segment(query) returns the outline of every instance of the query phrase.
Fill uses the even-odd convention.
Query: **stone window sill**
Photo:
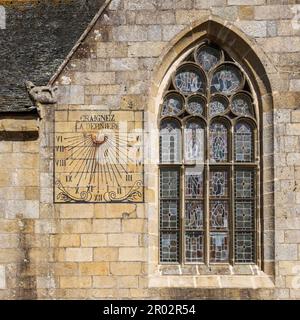
[[[149,288],[196,288],[211,289],[215,288],[218,289],[222,288],[226,289],[233,288],[248,289],[271,288],[275,287],[274,283],[271,277],[260,271],[261,275],[195,275],[197,276],[189,275],[188,276],[182,275],[172,275],[174,276],[167,275],[149,276]]]

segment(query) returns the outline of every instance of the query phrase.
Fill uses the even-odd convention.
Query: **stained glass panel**
[[[249,116],[255,117],[254,102],[248,90],[243,73],[234,62],[222,62],[229,56],[216,46],[204,44],[189,54],[184,63],[180,65],[172,76],[172,82],[167,89],[161,109],[160,146],[160,214],[160,261],[167,263],[204,263],[204,256],[212,263],[227,263],[232,258],[237,263],[253,263],[256,255],[255,246],[256,218],[256,188],[256,132]],[[209,75],[212,83],[206,83]],[[180,184],[184,178],[184,187]],[[210,246],[206,253],[206,245]]]
[[[208,71],[218,64],[221,58],[221,52],[217,49],[214,48],[206,45],[199,48],[196,53],[196,60],[202,67],[205,71]]]
[[[228,133],[227,129],[225,125],[221,123],[213,123],[210,128],[210,156],[212,161],[219,162],[226,162],[228,159]]]
[[[178,262],[179,260],[179,237],[178,233],[162,232],[160,238],[160,261],[163,262]]]
[[[162,169],[160,173],[160,197],[163,198],[178,198],[179,196],[179,171],[177,170]]]
[[[164,100],[162,110],[162,116],[168,116],[177,115],[181,113],[183,111],[184,107],[184,101],[182,97],[178,94],[174,93],[167,95],[165,99]]]
[[[204,161],[204,129],[202,125],[198,122],[194,121],[189,121],[186,126],[185,131],[185,160],[188,161],[196,161],[199,163],[203,163]]]
[[[203,262],[204,252],[203,254],[204,244],[203,233],[199,232],[187,232],[185,238],[185,246],[186,262]]]
[[[254,223],[253,202],[251,201],[246,201],[240,202],[242,201],[236,201],[235,206],[235,228],[241,230],[248,230],[254,228]]]
[[[162,122],[160,132],[160,159],[161,163],[176,163],[180,161],[181,157],[181,131],[178,121],[166,120]]]
[[[181,93],[188,94],[195,93],[203,91],[203,90],[205,83],[204,77],[201,71],[195,66],[185,66],[180,68],[177,72],[175,76],[175,85]]]
[[[185,192],[186,198],[202,198],[203,196],[203,168],[199,167],[198,169],[186,169],[185,180]]]
[[[211,201],[210,206],[210,225],[212,229],[227,229],[228,227],[228,202],[226,201]]]
[[[252,105],[252,101],[250,97],[247,95],[243,93],[240,93],[233,97],[232,104],[232,110],[239,115],[248,116],[254,115],[253,114]]]
[[[215,262],[227,262],[228,260],[228,252],[229,246],[228,248],[229,243],[228,234],[226,233],[211,233],[210,238],[210,261],[214,263]]]
[[[225,111],[228,107],[228,102],[226,99],[219,96],[215,97],[213,97],[209,105],[209,112],[211,117],[224,113]]]
[[[211,171],[210,174],[210,195],[214,197],[224,197],[228,196],[228,172],[226,171]]]
[[[211,92],[213,93],[217,92],[222,93],[226,95],[229,95],[234,93],[239,90],[242,84],[243,78],[242,74],[238,68],[232,65],[224,65],[216,71],[216,72],[213,76],[211,86]]]
[[[241,170],[237,170],[235,174],[235,197],[238,198],[252,198],[254,194],[253,192],[254,182],[254,173],[251,171],[247,170],[243,171]]]
[[[197,230],[202,229],[203,225],[203,202],[197,201],[187,201],[185,204],[185,226],[187,230]]]
[[[238,123],[235,128],[235,160],[238,162],[251,162],[253,158],[253,136],[252,129],[250,125],[246,123]]]
[[[161,201],[160,210],[160,225],[161,229],[178,229],[179,225],[179,208],[178,201],[169,201],[163,200],[165,201]]]
[[[237,263],[250,263],[254,261],[254,243],[253,234],[251,233],[237,233],[235,236],[235,259]]]
[[[206,103],[205,99],[197,95],[190,98],[189,98],[187,107],[186,108],[189,113],[193,115],[202,115],[204,111]]]

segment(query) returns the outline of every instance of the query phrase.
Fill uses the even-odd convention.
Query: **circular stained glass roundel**
[[[197,95],[189,98],[188,103],[186,108],[189,113],[193,115],[202,115],[204,111],[206,103],[205,99],[202,97],[198,95]]]
[[[184,107],[184,100],[182,96],[176,93],[169,93],[165,98],[163,103],[161,115],[164,116],[174,116],[178,115],[183,111]]]
[[[205,76],[201,70],[196,66],[191,64],[187,64],[182,66],[177,70],[174,83],[176,88],[181,92],[185,94],[190,94],[200,92],[202,92],[206,84],[205,81]]]
[[[252,103],[252,99],[248,95],[243,93],[238,93],[240,94],[235,95],[232,100],[232,110],[237,114],[245,116],[249,116],[253,115]]]
[[[219,63],[221,59],[221,55],[222,55],[220,51],[212,47],[205,45],[197,49],[195,57],[197,61],[205,71],[209,71]]]
[[[233,94],[234,93],[240,89],[243,83],[243,76],[239,69],[238,68],[234,66],[229,64],[230,65],[224,65],[217,69],[217,70],[214,74],[212,79],[211,88],[212,93],[218,92],[227,95]]]
[[[217,95],[211,99],[211,101],[209,105],[209,112],[212,117],[216,115],[223,114],[228,107],[228,102],[226,98],[221,96],[219,96]]]

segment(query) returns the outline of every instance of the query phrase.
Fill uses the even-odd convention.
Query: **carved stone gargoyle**
[[[44,105],[51,104],[55,104],[57,101],[57,97],[56,92],[58,89],[57,87],[45,86],[36,86],[31,82],[26,80],[25,85],[27,90],[30,98],[33,102],[37,108],[37,110],[40,116],[41,116],[41,106]]]

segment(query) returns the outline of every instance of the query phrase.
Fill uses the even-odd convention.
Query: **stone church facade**
[[[300,77],[300,26],[298,1],[236,0],[99,0],[90,16],[81,17],[81,32],[51,71],[44,71],[44,64],[54,64],[50,57],[31,73],[24,67],[22,84],[18,88],[21,100],[14,91],[15,77],[5,84],[0,96],[0,299],[7,299],[221,299],[300,299],[300,164]],[[203,140],[208,139],[203,150],[203,193],[198,202],[203,204],[198,229],[188,228],[186,222],[188,194],[184,179],[179,182],[168,180],[166,188],[164,174],[178,174],[194,163],[170,161],[169,168],[162,159],[176,144],[163,145],[178,137],[178,132],[166,141],[160,130],[164,120],[172,116],[177,121],[189,121],[196,114],[204,126]],[[215,148],[209,140],[213,133],[209,107],[218,94],[228,104],[216,118],[219,124],[243,122],[253,129],[249,146],[252,160],[238,160],[235,134],[238,127],[228,127],[228,160],[222,161],[220,154],[211,156],[207,150]],[[224,195],[212,197],[211,175],[215,172],[228,174]],[[251,172],[251,195],[239,200],[238,172]],[[210,215],[214,202],[226,204],[218,226],[213,226]],[[251,98],[251,110],[234,109],[237,94]],[[177,189],[178,196],[164,198],[164,188]],[[204,63],[200,54],[204,47],[214,59]],[[199,111],[189,111],[190,98],[196,99],[192,107],[204,107]],[[8,7],[7,32],[9,32],[9,14],[16,10]],[[252,220],[250,230],[246,225],[247,213]],[[116,146],[117,162],[113,161],[112,149]],[[182,101],[186,111],[176,111]],[[238,225],[239,219],[244,219],[242,231]],[[244,144],[249,135],[243,132]],[[169,212],[163,215],[166,202]],[[126,161],[119,161],[126,152]],[[174,202],[181,208],[174,211]],[[9,62],[4,68],[9,73]],[[228,69],[233,73],[229,80]]]

